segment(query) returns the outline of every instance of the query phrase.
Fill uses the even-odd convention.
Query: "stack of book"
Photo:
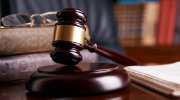
[[[26,80],[29,75],[39,67],[45,66],[48,65],[54,65],[58,63],[53,62],[50,56],[50,52],[55,48],[51,45],[53,38],[54,30],[54,26],[48,26],[46,27],[36,27],[6,28],[1,28],[0,31],[0,83],[3,82],[21,80]],[[97,62],[97,54],[88,52],[88,50],[85,50],[81,51],[83,58],[84,59],[80,62],[87,63],[92,63]],[[88,34],[87,30],[85,34]]]

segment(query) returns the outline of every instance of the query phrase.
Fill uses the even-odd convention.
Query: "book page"
[[[144,74],[146,74],[150,76],[154,76],[153,77],[162,79],[168,81],[175,83],[180,84],[180,62],[177,62],[175,63],[163,65],[147,66],[129,66],[125,68],[126,70],[130,69],[134,71],[132,72],[138,72],[136,73],[140,72]]]

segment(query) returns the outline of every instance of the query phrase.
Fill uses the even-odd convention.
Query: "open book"
[[[180,62],[177,62],[175,63],[163,65],[145,66],[129,66],[125,67],[125,70],[129,73],[130,77],[132,80],[133,81],[145,86],[152,89],[169,96],[178,97],[180,97]]]

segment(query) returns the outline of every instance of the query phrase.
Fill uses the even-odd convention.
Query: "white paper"
[[[163,65],[147,66],[128,66],[125,68],[126,70],[131,69],[135,71],[136,72],[141,72],[145,74],[149,74],[150,76],[154,76],[153,77],[162,79],[168,81],[175,83],[180,84],[180,62],[177,62],[175,63]]]

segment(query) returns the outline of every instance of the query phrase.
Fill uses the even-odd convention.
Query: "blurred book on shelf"
[[[125,46],[166,46],[179,45],[180,43],[180,30],[179,32],[180,24],[180,20],[178,19],[180,15],[180,0],[117,0],[117,1],[114,6],[115,18],[116,16],[119,32],[119,39],[122,45]]]
[[[134,45],[138,45],[140,41],[139,42],[140,38],[141,30],[142,17],[143,5],[139,4],[135,5],[137,4],[116,4],[115,7],[115,12],[117,20],[118,25],[119,35],[120,42],[124,45],[132,46]]]
[[[157,45],[173,45],[174,36],[175,28],[175,22],[177,7],[177,0],[160,0],[159,5],[160,3],[159,17],[158,21],[157,34]]]
[[[157,22],[159,7],[159,3],[157,2],[149,2],[145,4],[144,7],[143,19],[142,28],[141,40],[141,44],[144,46],[155,46],[156,44],[156,30]]]
[[[175,34],[174,39],[174,44],[176,45],[180,45],[180,0],[178,0],[177,9],[176,23],[175,26],[175,33],[174,36]]]

